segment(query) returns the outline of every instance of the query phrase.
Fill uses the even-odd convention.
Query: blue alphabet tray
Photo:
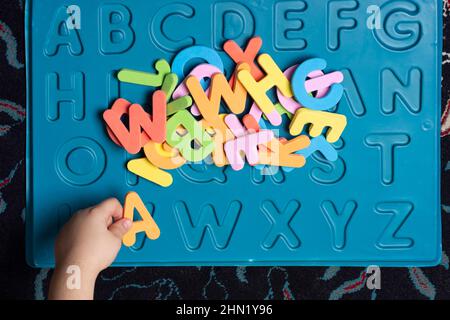
[[[132,248],[122,247],[115,266],[283,265],[304,266],[334,265],[345,266],[432,266],[439,263],[441,254],[440,191],[440,140],[441,24],[442,0],[387,0],[361,1],[201,0],[103,1],[81,0],[28,0],[26,17],[28,102],[27,183],[27,256],[29,264],[39,267],[53,266],[54,239],[59,229],[74,212],[112,196],[122,200],[129,191],[137,191],[152,213],[161,231],[160,238],[154,241],[140,237]],[[108,138],[102,114],[119,97],[144,105],[148,104],[153,88],[118,82],[117,71],[123,68],[154,72],[154,61],[163,58],[170,62],[180,50],[195,44],[213,48],[219,53],[226,70],[232,70],[234,63],[221,48],[227,39],[234,39],[242,48],[254,34],[263,38],[262,52],[269,53],[282,70],[313,57],[326,59],[329,70],[340,70],[344,75],[344,95],[336,110],[347,116],[348,124],[343,136],[334,146],[339,152],[339,160],[329,163],[319,151],[310,156],[305,167],[291,171],[277,170],[267,173],[248,165],[241,171],[202,164],[190,164],[173,171],[173,185],[164,188],[129,173],[125,163],[132,157]],[[202,57],[192,57],[190,68],[202,61]]]

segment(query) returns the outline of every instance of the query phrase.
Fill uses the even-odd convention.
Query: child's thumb
[[[132,226],[132,222],[130,220],[126,219],[122,219],[118,221],[117,221],[109,227],[109,231],[110,231],[118,238],[122,240],[123,236],[130,230]]]

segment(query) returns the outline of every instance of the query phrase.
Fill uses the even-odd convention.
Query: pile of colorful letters
[[[129,161],[127,167],[132,172],[163,187],[169,187],[173,182],[172,175],[167,171],[178,168],[189,162],[205,162],[221,167],[229,165],[236,171],[241,170],[247,161],[251,166],[266,167],[282,167],[286,170],[303,167],[307,157],[318,150],[330,161],[337,160],[337,152],[331,144],[338,141],[348,123],[344,115],[326,111],[334,108],[339,102],[344,92],[342,84],[343,76],[341,72],[324,73],[326,60],[313,58],[282,71],[269,54],[259,54],[263,41],[257,37],[251,39],[244,51],[231,39],[224,44],[224,50],[235,63],[235,68],[230,77],[226,78],[222,60],[215,50],[197,45],[183,50],[176,55],[171,67],[165,59],[157,61],[155,67],[157,72],[153,74],[129,69],[122,69],[118,75],[118,81],[157,88],[152,97],[152,113],[145,111],[141,105],[118,99],[103,115],[110,138],[130,154],[137,154],[143,150],[146,157]],[[197,66],[184,78],[184,70],[188,62],[199,57],[208,62]],[[287,126],[292,137],[288,140],[280,136],[276,129],[267,129],[265,121],[269,122],[273,128]],[[278,102],[274,103],[267,93],[275,88]],[[228,113],[221,112],[222,102]],[[123,117],[128,116],[128,127],[124,122]],[[210,79],[208,88],[204,89],[207,85],[204,79]],[[290,123],[283,123],[283,114]]]

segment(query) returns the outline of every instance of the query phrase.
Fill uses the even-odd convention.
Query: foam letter
[[[289,141],[283,142],[277,139],[272,140],[263,147],[265,148],[260,148],[259,155],[259,164],[267,165],[288,167],[295,168],[299,168],[304,166],[306,162],[304,156],[296,153],[300,150],[306,149],[310,144],[310,140],[307,136],[303,135],[304,136],[299,136]]]
[[[274,139],[274,135],[272,131],[268,130],[261,130],[260,132],[248,134],[240,137],[236,139],[225,143],[225,152],[230,163],[233,169],[237,171],[240,170],[244,167],[245,163],[241,155],[241,151],[245,153],[247,160],[250,165],[254,165],[258,164],[259,160],[258,149],[258,145],[265,144]]]
[[[167,145],[165,146],[160,143],[156,143],[150,140],[144,147],[144,151],[147,158],[152,164],[159,168],[169,170],[175,169],[180,167],[186,163],[186,160],[180,156],[178,150]],[[166,147],[170,150],[165,150]]]
[[[183,79],[185,76],[185,68],[188,62],[194,59],[201,59],[205,60],[208,64],[213,65],[219,69],[222,74],[224,70],[223,63],[220,57],[216,51],[210,48],[202,46],[192,46],[180,51],[174,59],[172,65],[172,71],[177,75],[179,79]]]
[[[291,84],[290,82],[273,60],[269,54],[261,54],[258,58],[258,62],[266,73],[266,76],[257,82],[248,70],[242,70],[238,72],[238,79],[243,85],[259,107],[264,113],[273,125],[280,125],[283,120],[276,110],[274,104],[265,93],[274,87],[277,87],[285,97],[292,97]]]
[[[167,143],[171,146],[179,150],[182,156],[187,160],[193,162],[201,161],[211,154],[214,148],[213,140],[191,114],[186,110],[178,112],[167,121]],[[180,135],[177,130],[181,125],[185,130],[184,135]],[[193,142],[196,143],[196,147],[192,147]]]
[[[146,235],[149,239],[154,240],[158,239],[160,235],[160,230],[153,218],[149,212],[146,208],[138,194],[134,192],[131,192],[126,195],[124,209],[124,218],[128,219],[133,221],[133,225],[123,238],[123,244],[128,247],[130,247],[134,245],[136,241],[136,234],[144,231]],[[143,220],[138,221],[134,221],[134,212],[135,208]]]
[[[123,69],[119,71],[118,76],[119,81],[134,84],[152,87],[160,87],[163,83],[165,76],[171,72],[170,66],[166,60],[162,59],[156,62],[155,67],[157,73],[155,74],[139,71],[128,69]]]
[[[293,97],[289,98],[283,96],[279,89],[277,92],[277,96],[280,103],[284,108],[292,114],[298,109],[302,107],[302,105],[296,101]],[[316,98],[320,98],[324,96],[328,93],[329,88],[327,87],[321,88],[327,81],[313,83],[312,80],[307,80],[305,83],[305,87],[311,89],[310,93],[317,90]],[[285,70],[284,74],[290,81],[294,73],[298,67],[298,65],[295,65]],[[319,70],[311,72],[307,76],[312,79],[317,78],[324,76],[323,72]],[[317,83],[319,85],[317,88]],[[316,88],[313,87],[316,86]]]
[[[160,91],[156,91],[153,95],[153,117],[146,113],[140,105],[134,104],[129,107],[129,131],[125,126],[121,120],[122,117],[130,103],[123,99],[118,99],[114,104],[112,108],[104,112],[103,117],[107,124],[111,132],[117,140],[129,153],[134,154],[138,153],[141,149],[150,139],[156,142],[164,142],[166,137],[166,98],[164,92]]]
[[[343,74],[340,72],[334,72],[321,77],[315,78],[307,82],[307,77],[311,72],[325,69],[327,65],[326,61],[323,59],[314,58],[316,59],[309,59],[298,66],[292,77],[292,89],[297,100],[302,106],[319,111],[327,110],[337,105],[342,97],[344,90],[342,85],[340,84],[343,80]],[[326,88],[331,87],[328,93],[325,97],[318,98],[309,95],[311,92]]]
[[[219,114],[221,100],[223,99],[231,111],[236,114],[242,113],[245,110],[247,93],[245,89],[239,81],[236,81],[233,90],[230,86],[227,80],[223,74],[220,73],[213,75],[209,93],[209,98],[202,88],[199,80],[193,76],[189,76],[186,80],[186,85],[202,115],[207,122],[212,123],[216,122]],[[244,70],[249,70],[248,65],[244,64],[245,65],[240,64],[237,68],[237,72]]]
[[[224,152],[224,143],[228,141],[233,140],[235,137],[232,132],[225,123],[224,119],[226,115],[224,114],[219,115],[221,126],[213,126],[203,119],[201,122],[202,126],[206,131],[212,138],[214,142],[215,146],[212,154],[212,158],[215,165],[219,167],[223,167],[229,163]]]
[[[290,125],[290,131],[291,135],[300,135],[306,124],[310,124],[309,133],[312,137],[318,137],[322,132],[324,128],[329,127],[326,134],[327,141],[331,143],[338,141],[344,130],[347,124],[347,120],[344,115],[326,112],[312,110],[305,108],[300,108],[296,113]]]
[[[251,74],[256,81],[260,81],[264,74],[256,64],[255,59],[258,53],[262,46],[262,39],[259,37],[255,37],[250,39],[244,52],[235,41],[229,40],[224,44],[223,49],[237,65],[243,63],[248,64],[250,68]],[[235,76],[234,74],[230,80],[230,84],[235,84]]]
[[[309,147],[305,149],[298,152],[298,154],[302,155],[306,158],[310,157],[312,154],[318,151],[319,152],[324,156],[326,160],[334,162],[338,160],[338,154],[335,148],[322,136],[319,136],[311,140],[311,143]]]
[[[170,101],[170,99],[174,93],[175,90],[178,83],[178,79],[177,75],[173,73],[168,73],[165,77],[163,81],[161,90],[165,92],[166,96],[167,106],[167,116],[174,114],[179,111],[187,108],[192,105],[192,98],[189,96],[182,96],[173,100],[175,101]]]

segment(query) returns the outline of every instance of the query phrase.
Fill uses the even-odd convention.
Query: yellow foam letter
[[[169,187],[173,182],[173,178],[171,174],[160,169],[152,164],[145,158],[130,160],[127,165],[128,170],[133,173],[141,177],[164,187]]]
[[[305,124],[310,124],[309,133],[312,137],[316,137],[322,134],[323,129],[329,127],[326,133],[326,138],[328,142],[333,143],[339,140],[347,124],[347,120],[344,115],[327,112],[313,110],[306,108],[299,108],[297,111],[290,125],[290,131],[291,135],[299,135],[303,131]]]
[[[275,106],[269,98],[266,93],[268,91],[274,87],[278,88],[284,96],[291,98],[293,95],[290,82],[271,57],[269,54],[261,54],[257,59],[259,64],[266,73],[265,77],[259,81],[256,81],[252,76],[249,70],[244,70],[238,71],[238,79],[252,97],[261,110],[267,115],[271,113],[275,110]]]
[[[259,164],[278,166],[297,168],[303,167],[307,161],[303,155],[296,154],[297,151],[302,150],[309,147],[310,143],[310,139],[307,136],[303,135],[294,138],[289,141],[281,141],[275,138],[265,145],[265,149],[260,147],[259,151],[259,155],[260,159]]]
[[[134,245],[136,241],[136,234],[144,231],[146,235],[149,239],[154,240],[158,239],[160,235],[160,230],[158,226],[147,209],[139,196],[136,192],[131,192],[126,195],[124,209],[124,218],[134,222],[131,229],[127,232],[123,238],[123,244],[128,247],[130,247]],[[143,219],[139,221],[134,221],[134,210],[135,208],[141,217]]]
[[[236,114],[239,114],[243,112],[246,106],[247,92],[240,82],[236,81],[234,85],[234,91],[230,86],[224,74],[218,73],[212,76],[209,94],[209,98],[203,89],[198,79],[194,76],[189,76],[186,80],[186,86],[205,120],[211,123],[215,122],[219,114],[221,100],[222,98],[231,111]],[[236,72],[243,70],[250,71],[250,67],[246,64],[239,64],[236,70]]]
[[[215,125],[210,124],[204,119],[201,120],[201,125],[212,138],[214,142],[215,147],[212,153],[212,158],[215,165],[219,167],[222,167],[229,164],[226,156],[224,150],[224,143],[229,141],[235,139],[235,137],[232,132],[225,123],[224,119],[227,114],[221,114],[215,124]]]
[[[165,142],[166,146],[160,143],[156,143],[150,140],[144,147],[144,151],[147,158],[152,164],[159,168],[168,170],[172,170],[180,167],[186,163],[186,160],[180,155],[178,150],[169,146]]]

